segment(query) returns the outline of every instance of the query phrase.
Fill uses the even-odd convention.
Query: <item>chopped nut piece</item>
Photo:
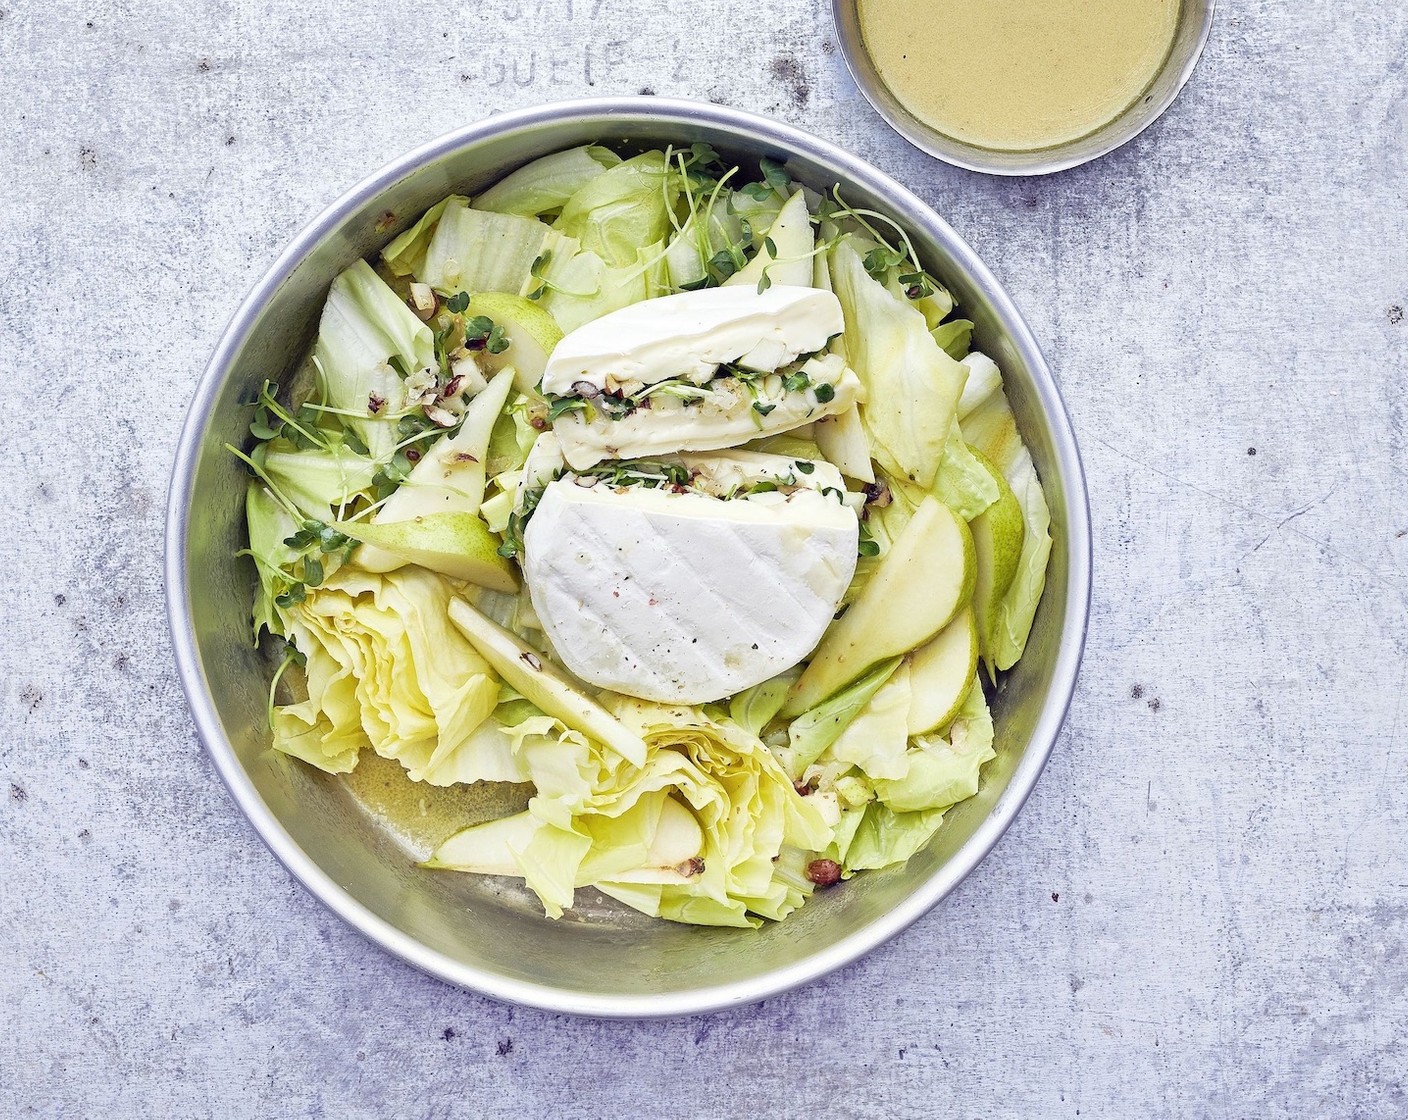
[[[810,862],[805,870],[806,878],[819,887],[831,887],[841,880],[841,866],[835,861],[827,859],[818,859]]]
[[[424,321],[428,321],[435,316],[438,306],[438,302],[435,292],[429,285],[421,283],[412,283],[410,287],[411,305],[418,317]]]

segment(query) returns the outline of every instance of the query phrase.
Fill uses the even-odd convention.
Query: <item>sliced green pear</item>
[[[941,631],[970,599],[973,590],[976,566],[972,536],[966,523],[933,496],[926,497],[852,605],[826,633],[803,674],[794,687],[782,712],[792,717],[817,705],[881,660],[911,651]]]
[[[496,355],[483,350],[479,355],[480,364],[487,370],[496,371],[512,366],[515,370],[514,389],[526,393],[535,391],[542,377],[549,356],[563,336],[563,331],[549,313],[537,303],[521,295],[498,292],[482,292],[473,296],[465,313],[466,319],[483,314],[502,327],[509,342],[508,348]]]
[[[797,191],[783,206],[766,234],[764,245],[745,267],[724,281],[725,286],[749,285],[756,288],[765,272],[771,284],[811,287],[813,278],[812,258],[814,239],[805,198],[802,191]],[[777,256],[767,250],[767,241],[771,241]]]
[[[970,447],[976,459],[993,478],[999,489],[999,499],[970,522],[976,560],[976,574],[973,596],[973,606],[980,653],[986,659],[991,659],[993,639],[992,627],[999,607],[1017,573],[1025,536],[1023,508],[1002,473],[982,452]]]
[[[512,816],[496,819],[466,828],[445,840],[421,866],[427,869],[459,870],[482,874],[523,877],[523,870],[516,854],[526,848],[543,825],[539,819],[525,811]]]
[[[366,570],[387,571],[409,562],[460,580],[507,593],[515,593],[518,587],[511,565],[497,551],[499,542],[476,513],[453,512],[427,515],[390,523],[344,522],[336,524],[337,530],[364,544],[357,554],[358,566],[366,568],[359,555],[369,547],[395,560],[393,567],[373,567]]]
[[[973,681],[979,653],[978,633],[973,610],[966,605],[938,635],[909,655],[911,694],[907,732],[911,736],[945,728],[961,709]]]
[[[463,599],[451,599],[448,613],[451,620],[505,682],[542,710],[593,740],[609,746],[637,767],[644,767],[647,751],[644,741],[518,637],[491,620]]]
[[[512,372],[503,371],[469,402],[457,431],[438,440],[423,455],[404,482],[375,513],[373,520],[378,524],[397,522],[421,516],[454,513],[476,514],[482,501],[485,485],[485,464],[492,429],[506,402],[513,380]]]

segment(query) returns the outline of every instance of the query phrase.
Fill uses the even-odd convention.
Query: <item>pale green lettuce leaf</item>
[[[865,705],[844,728],[822,757],[822,761],[832,760],[853,765],[871,780],[902,778],[907,770],[908,716],[912,695],[908,663],[903,663],[893,671]]]
[[[605,147],[589,145],[550,154],[533,161],[506,176],[476,198],[478,209],[527,217],[538,217],[561,209],[571,197],[608,169],[622,163],[620,157]]]
[[[935,735],[918,736],[908,753],[909,765],[903,777],[894,781],[881,780],[874,782],[877,797],[896,812],[944,809],[977,793],[981,766],[995,756],[993,745],[993,726],[980,683],[974,680],[964,705],[949,731],[948,739]]]
[[[902,658],[893,658],[876,666],[852,684],[823,703],[797,717],[788,727],[789,743],[783,754],[789,775],[796,779],[826,751],[864,708],[900,666]]]
[[[1016,663],[1023,653],[1045,584],[1048,561],[1052,545],[1049,508],[1030,456],[1024,449],[1005,476],[1022,505],[1026,532],[1016,575],[993,619],[993,663],[998,670],[1006,670]]]
[[[872,441],[874,457],[888,471],[926,489],[933,485],[967,372],[939,348],[929,332],[922,313],[895,297],[867,274],[859,256],[845,240],[831,250],[831,280],[843,309],[846,326],[844,337],[846,357],[861,379],[867,391],[861,414]]]
[[[959,402],[958,413],[960,421],[965,421],[971,412],[990,398],[992,394],[1002,388],[1001,372],[995,362],[985,354],[974,350],[961,359],[961,363],[969,373]]]
[[[273,600],[280,591],[275,582],[280,570],[293,564],[298,554],[284,542],[299,529],[298,523],[262,482],[251,480],[247,486],[246,501],[246,521],[249,540],[248,552],[256,565],[259,581],[252,613],[253,630],[257,642],[260,631],[266,629],[276,635],[283,635],[283,627]]]
[[[970,321],[963,319],[957,319],[944,322],[933,328],[931,333],[938,345],[953,359],[961,361],[969,352],[974,324]]]
[[[337,509],[371,487],[378,465],[372,458],[358,454],[342,443],[327,448],[315,447],[296,449],[282,439],[269,444],[261,466],[269,479],[289,501],[310,517],[322,520],[337,519]]]
[[[956,419],[951,426],[949,437],[944,446],[941,462],[932,492],[964,520],[971,521],[997,501],[1000,495],[998,484],[971,450]]]
[[[869,869],[877,869],[903,863],[928,844],[942,823],[943,810],[930,810],[915,812],[897,812],[877,800],[864,809],[847,848],[839,861],[847,872]]]
[[[441,291],[496,292],[519,294],[529,281],[533,263],[541,253],[550,229],[535,219],[491,212],[471,207],[453,197],[448,202],[427,249],[420,280]]]
[[[323,311],[313,355],[325,404],[353,414],[342,421],[356,432],[375,458],[390,454],[397,442],[396,425],[378,417],[397,414],[405,405],[405,393],[401,378],[388,362],[395,356],[409,372],[434,364],[434,345],[432,333],[365,261],[359,261],[334,279]],[[373,394],[385,402],[376,416],[368,410]]]
[[[564,244],[557,248],[541,273],[546,285],[540,302],[564,332],[568,332],[603,315],[646,299],[659,285],[662,277],[668,282],[668,269],[661,243],[652,243],[633,255],[628,264],[610,265],[593,250],[573,250],[571,244]]]
[[[729,196],[728,208],[734,217],[735,231],[730,241],[741,238],[742,222],[746,221],[750,227],[752,245],[756,248],[761,247],[768,231],[775,222],[786,201],[784,196],[774,191],[762,199],[754,198],[750,192],[736,191]]]
[[[419,275],[423,272],[426,253],[441,216],[448,204],[468,205],[470,200],[466,196],[453,195],[434,205],[409,229],[403,232],[382,250],[382,259],[394,275],[402,277]]]
[[[608,266],[634,265],[641,247],[661,243],[672,233],[670,217],[681,190],[678,176],[669,173],[663,151],[651,151],[622,162],[590,180],[566,201],[555,227],[578,242],[584,250],[595,254]]]

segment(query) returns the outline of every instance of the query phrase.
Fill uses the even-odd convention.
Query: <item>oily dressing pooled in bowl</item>
[[[1074,141],[1113,120],[1141,96],[1159,72],[1170,52],[1178,22],[1179,0],[857,0],[862,40],[883,82],[910,112],[934,129],[964,143],[995,150],[1029,151]]]

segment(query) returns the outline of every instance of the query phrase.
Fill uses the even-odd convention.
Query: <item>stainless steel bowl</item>
[[[500,999],[570,1013],[616,1017],[683,1014],[756,1001],[844,965],[908,926],[953,889],[991,849],[1026,800],[1051,750],[1071,698],[1085,634],[1090,586],[1089,514],[1080,458],[1056,385],[1025,323],[985,266],[942,220],[894,181],[828,143],[781,124],[713,105],[650,98],[575,101],[500,115],[443,137],[399,159],[348,191],[296,237],[236,312],[197,389],[181,439],[170,494],[166,549],[169,614],[178,666],[200,734],[236,802],[277,857],[325,904],[378,944],[435,976]],[[653,922],[589,900],[587,917],[548,921],[516,883],[418,870],[397,832],[366,812],[345,784],[270,750],[264,710],[269,669],[248,642],[248,610],[254,573],[233,555],[242,544],[243,470],[222,446],[242,441],[248,421],[247,401],[265,376],[286,372],[311,340],[329,283],[338,271],[375,250],[448,192],[476,190],[535,156],[588,141],[658,144],[703,141],[736,158],[782,157],[796,176],[819,187],[841,182],[850,202],[889,211],[905,224],[927,266],[948,285],[975,326],[977,343],[1000,363],[1016,414],[1048,493],[1055,541],[1046,591],[1026,655],[996,695],[999,757],[987,765],[979,795],[953,809],[935,842],[901,869],[860,875],[841,889],[822,893],[786,922],[754,931],[705,929]]]
[[[832,0],[833,16],[842,53],[860,91],[887,122],[914,145],[945,162],[970,170],[999,175],[1040,175],[1064,170],[1093,160],[1136,138],[1172,104],[1196,67],[1212,26],[1216,0],[1182,0],[1173,44],[1158,75],[1140,97],[1121,114],[1099,128],[1075,140],[1050,147],[1021,151],[1003,151],[972,145],[940,132],[911,113],[894,95],[879,74],[863,41],[858,16],[858,0]]]

